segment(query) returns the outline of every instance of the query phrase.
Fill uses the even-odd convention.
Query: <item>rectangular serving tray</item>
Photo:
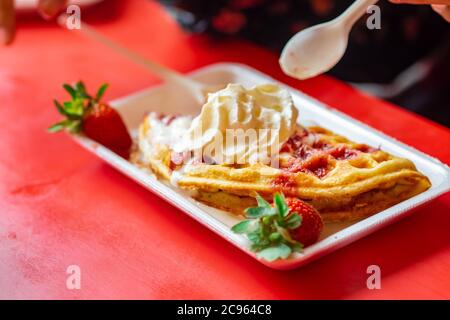
[[[232,214],[212,208],[194,200],[184,191],[156,179],[152,174],[133,165],[106,148],[83,136],[73,136],[77,142],[129,177],[180,209],[193,218],[232,243],[237,247],[269,267],[277,269],[293,269],[329,253],[369,234],[409,214],[415,208],[426,203],[450,190],[450,170],[445,164],[394,139],[346,115],[323,104],[311,97],[279,82],[264,74],[247,66],[233,63],[221,63],[207,66],[192,72],[189,76],[205,83],[215,84],[240,83],[247,87],[264,83],[277,83],[287,88],[291,93],[295,104],[299,111],[299,123],[305,125],[316,124],[357,142],[380,147],[389,153],[412,160],[420,171],[431,180],[432,187],[427,191],[367,218],[356,222],[327,224],[319,241],[315,244],[304,249],[303,253],[295,253],[288,259],[271,262],[258,259],[254,253],[249,250],[249,242],[244,236],[235,234],[229,228],[240,219]],[[153,111],[169,114],[191,114],[200,112],[200,106],[185,105],[183,98],[168,85],[162,84],[111,102],[111,105],[119,111],[130,131],[135,135],[139,124],[146,112]]]

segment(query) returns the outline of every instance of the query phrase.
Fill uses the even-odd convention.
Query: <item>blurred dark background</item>
[[[369,30],[366,25],[366,19],[361,19],[350,35],[348,50],[338,65],[329,72],[333,76],[347,82],[369,93],[392,102],[431,119],[450,128],[450,25],[428,6],[402,5],[394,5],[386,1],[380,1],[381,15],[381,29]],[[174,17],[186,30],[196,33],[206,33],[215,38],[240,37],[254,42],[279,52],[292,35],[306,27],[332,19],[347,8],[354,0],[182,0],[160,0]]]

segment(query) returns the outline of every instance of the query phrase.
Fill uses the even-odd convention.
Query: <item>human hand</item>
[[[14,4],[14,0],[0,0],[0,45],[5,45],[9,44],[13,41],[15,33],[15,21]],[[38,11],[45,19],[49,19],[55,16],[66,4],[67,0],[39,0],[38,5]]]
[[[389,0],[390,2],[398,4],[423,4],[431,5],[434,11],[435,11],[441,15],[447,22],[450,22],[450,0]]]

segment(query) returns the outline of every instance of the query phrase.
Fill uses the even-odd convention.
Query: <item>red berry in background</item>
[[[300,214],[302,221],[300,227],[289,231],[293,239],[301,243],[306,247],[317,242],[319,238],[323,228],[323,222],[321,216],[315,208],[301,200],[297,198],[286,198],[286,202],[290,209],[290,214],[295,213]]]
[[[213,18],[212,23],[213,27],[218,31],[228,34],[236,34],[242,29],[246,22],[245,16],[241,12],[224,9],[219,12],[219,14]]]
[[[230,6],[237,9],[245,9],[253,7],[258,5],[261,4],[262,0],[231,0],[230,2]]]

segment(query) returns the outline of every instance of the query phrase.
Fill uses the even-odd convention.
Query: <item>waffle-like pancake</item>
[[[365,217],[383,210],[428,189],[430,185],[428,178],[418,172],[411,161],[391,155],[381,150],[353,142],[320,127],[298,128],[295,134],[285,143],[280,151],[280,159],[278,168],[262,164],[240,165],[229,165],[207,164],[198,160],[185,167],[175,164],[180,162],[173,160],[183,156],[170,150],[168,145],[157,143],[151,146],[151,152],[141,146],[149,143],[152,132],[148,116],[139,128],[139,147],[133,158],[136,163],[149,167],[160,177],[166,180],[175,180],[179,187],[196,191],[194,198],[214,207],[241,214],[246,207],[254,206],[256,202],[254,198],[257,193],[270,200],[275,192],[282,192],[287,196],[297,197],[313,205],[319,212],[325,221],[346,221]]]

